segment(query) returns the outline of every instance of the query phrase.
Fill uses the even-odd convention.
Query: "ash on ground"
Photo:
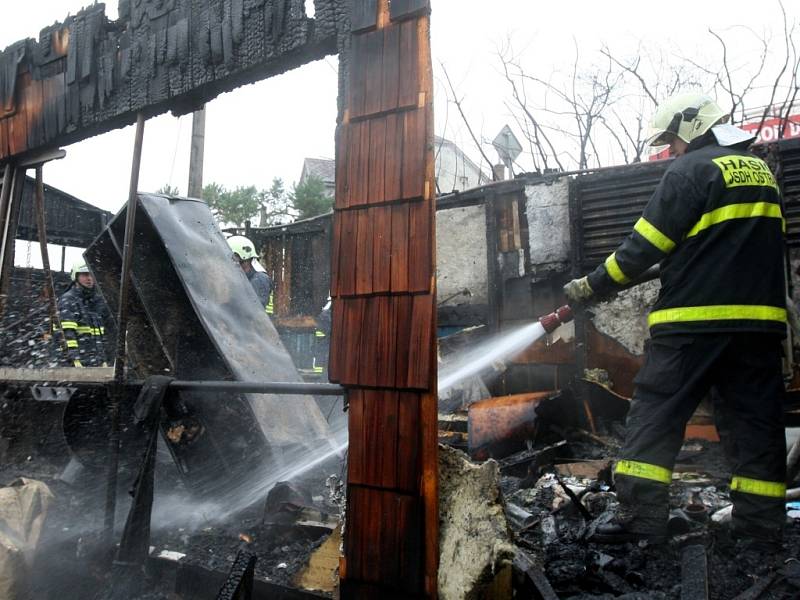
[[[730,507],[729,486],[730,475],[721,445],[698,440],[686,441],[678,458],[671,490],[670,541],[664,545],[632,544],[612,545],[587,542],[594,525],[610,518],[617,503],[611,473],[614,445],[596,446],[586,453],[588,460],[577,460],[586,443],[562,447],[553,464],[533,467],[536,472],[505,474],[502,481],[507,516],[519,551],[527,553],[540,567],[559,598],[588,599],[592,598],[659,599],[680,599],[682,590],[681,555],[687,545],[700,544],[707,550],[709,597],[713,600],[732,599],[756,585],[764,585],[764,591],[752,598],[777,599],[800,598],[800,519],[787,519],[783,553],[772,558],[753,550],[744,550],[731,539],[728,528]],[[575,505],[576,498],[584,510],[586,515]]]
[[[173,504],[175,498],[191,496],[180,480],[173,464],[162,460],[156,467],[156,492],[150,541],[152,558],[165,549],[182,556],[180,562],[224,574],[230,570],[238,549],[244,546],[258,557],[255,572],[256,579],[294,588],[293,579],[308,562],[311,553],[331,534],[339,508],[331,494],[331,475],[336,482],[343,472],[343,459],[334,457],[302,478],[300,487],[309,491],[308,507],[285,503],[270,515],[265,512],[265,500],[227,517],[224,522],[198,520]],[[112,554],[102,541],[106,487],[104,473],[80,470],[69,483],[61,478],[67,474],[70,454],[56,426],[44,429],[24,444],[0,447],[0,485],[7,485],[21,476],[44,482],[54,494],[37,547],[32,572],[36,574],[31,583],[33,600],[81,600],[97,597],[109,587]],[[129,490],[136,472],[123,466],[120,473],[115,539],[119,540],[130,504]],[[159,583],[145,586],[139,600],[180,600],[181,596]],[[169,499],[175,521],[186,525],[160,525],[159,502],[163,513],[164,499]],[[20,419],[10,417],[16,402],[7,400],[0,414],[6,434],[10,424],[19,424]],[[301,517],[316,524],[296,525]],[[48,414],[47,422],[58,421]],[[217,590],[209,590],[212,598]]]

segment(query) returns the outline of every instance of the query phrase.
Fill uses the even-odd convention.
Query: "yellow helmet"
[[[701,93],[687,93],[670,97],[660,103],[652,120],[650,134],[646,142],[650,146],[666,145],[670,141],[665,138],[667,134],[674,135],[688,143],[703,135],[713,126],[720,122],[724,122],[727,113],[709,96]]]
[[[88,267],[86,263],[82,258],[74,262],[70,274],[71,278],[74,282],[77,278],[77,274],[84,273],[92,274]]]
[[[254,244],[251,240],[244,236],[233,236],[227,239],[227,241],[234,253],[238,255],[239,260],[246,260],[258,257]]]

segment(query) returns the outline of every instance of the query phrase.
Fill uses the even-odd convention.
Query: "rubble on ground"
[[[472,463],[463,452],[440,445],[439,462],[439,512],[440,534],[439,597],[443,600],[456,600],[466,598],[480,598],[485,590],[492,585],[497,574],[513,562],[514,551],[503,510],[500,489],[500,468],[495,461],[490,460],[479,465]]]
[[[515,464],[513,469],[503,469],[500,484],[513,543],[518,551],[531,558],[558,598],[590,599],[611,598],[666,600],[682,598],[682,587],[689,584],[681,569],[682,553],[686,547],[700,545],[707,558],[707,580],[710,600],[732,599],[758,585],[765,587],[758,595],[746,596],[768,599],[796,598],[800,592],[800,519],[789,519],[783,553],[771,564],[762,553],[744,550],[731,539],[726,522],[718,523],[714,516],[730,510],[729,474],[721,445],[700,440],[687,441],[679,455],[671,488],[670,541],[664,545],[633,544],[605,545],[588,541],[594,526],[609,519],[617,503],[610,469],[616,452],[613,437],[600,437],[592,444],[592,436],[560,430],[562,435],[549,431],[543,433],[528,453],[531,457],[529,465]],[[556,448],[544,463],[536,448]],[[489,461],[471,468],[479,469],[496,463]]]

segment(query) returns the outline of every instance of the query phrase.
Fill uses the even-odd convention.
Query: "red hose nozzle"
[[[573,313],[571,307],[568,305],[564,305],[553,312],[538,318],[546,333],[551,333],[559,326],[572,320],[573,318]]]

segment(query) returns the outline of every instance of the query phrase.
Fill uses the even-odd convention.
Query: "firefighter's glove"
[[[80,360],[79,359],[75,359],[73,362],[73,366],[78,368],[82,368],[83,366]]]
[[[564,293],[570,302],[577,304],[583,303],[595,295],[588,281],[588,277],[583,277],[578,279],[574,279],[567,283],[563,288]]]

